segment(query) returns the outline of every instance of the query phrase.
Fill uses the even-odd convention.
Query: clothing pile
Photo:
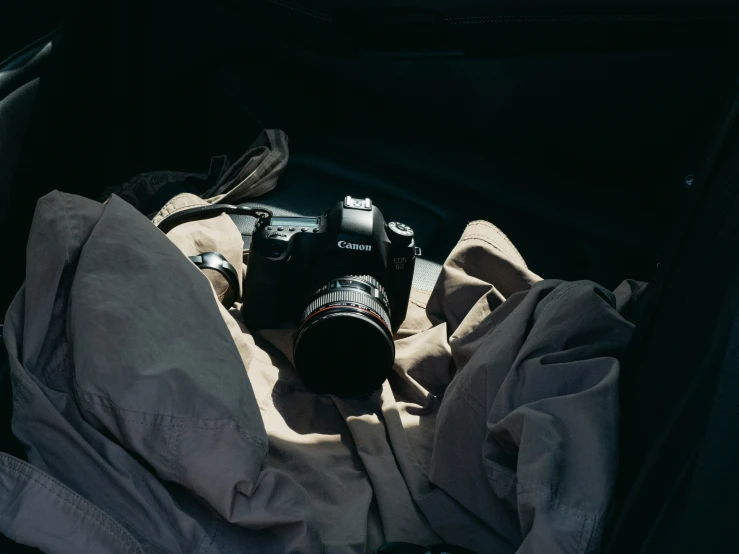
[[[584,553],[597,551],[613,484],[618,455],[618,361],[632,335],[632,325],[619,314],[641,288],[627,281],[613,293],[591,282],[543,280],[529,270],[520,254],[494,224],[472,221],[449,256],[433,292],[413,291],[407,317],[395,337],[396,359],[392,376],[369,398],[351,399],[315,394],[303,385],[292,366],[292,329],[251,331],[244,326],[239,302],[228,310],[219,302],[218,275],[201,272],[186,256],[218,251],[243,275],[248,258],[238,228],[227,215],[183,223],[164,234],[155,226],[164,214],[209,202],[187,191],[168,202],[153,221],[115,195],[103,203],[54,191],[38,202],[28,248],[26,281],[5,316],[5,337],[13,388],[13,432],[25,448],[27,461],[0,453],[0,533],[48,552],[371,553],[384,542],[454,543],[480,553]]]

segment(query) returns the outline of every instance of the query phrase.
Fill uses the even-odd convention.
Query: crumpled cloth
[[[239,204],[247,199],[263,195],[275,188],[279,177],[286,167],[289,159],[288,137],[283,131],[275,129],[267,129],[262,131],[249,148],[236,162],[231,163],[226,155],[212,157],[208,173],[191,173],[172,171],[155,171],[139,174],[119,185],[106,189],[100,197],[103,202],[115,194],[145,214],[152,214],[160,210],[164,204],[177,195],[186,192],[204,198],[209,204],[222,203]]]
[[[397,333],[395,371],[377,392],[362,401],[313,394],[302,384],[291,365],[292,331],[285,328],[252,333],[243,326],[239,303],[228,311],[219,304],[212,282],[184,257],[192,248],[219,251],[238,232],[227,217],[181,224],[166,236],[127,203],[114,196],[105,204],[55,192],[39,200],[30,239],[26,282],[5,316],[5,336],[14,388],[13,431],[26,447],[30,467],[59,485],[89,517],[71,529],[46,511],[44,521],[33,520],[34,534],[23,533],[34,501],[42,504],[50,488],[15,487],[0,498],[0,531],[28,543],[59,535],[54,552],[82,552],[93,530],[114,530],[122,552],[233,552],[366,553],[386,541],[453,542],[479,553],[597,552],[618,458],[618,361],[630,338],[633,327],[616,310],[628,305],[638,286],[621,286],[616,295],[593,283],[543,280],[532,272],[502,232],[486,221],[471,222],[446,262],[433,293],[413,291],[406,321]],[[18,463],[0,463],[0,484],[20,478]]]

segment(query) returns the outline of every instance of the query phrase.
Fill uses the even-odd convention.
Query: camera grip
[[[412,284],[415,262],[415,247],[412,241],[410,246],[395,247],[391,248],[388,263],[388,273],[387,288],[391,301],[391,323],[393,332],[397,331],[406,317]]]
[[[402,223],[394,221],[388,223],[386,227],[390,245],[387,262],[387,268],[388,280],[387,287],[391,302],[391,321],[393,333],[397,330],[406,317],[412,284],[415,262],[416,250],[413,229]]]
[[[401,264],[405,266],[401,269],[390,269],[388,287],[391,291],[390,296],[392,298],[391,311],[391,323],[393,332],[395,332],[406,318],[412,284],[415,261],[415,254],[409,255],[401,256],[407,260]]]
[[[256,251],[252,250],[249,255],[243,289],[243,295],[242,316],[247,327],[253,329],[276,328],[281,324],[281,313],[279,302],[282,269],[281,264],[272,263],[266,260]]]

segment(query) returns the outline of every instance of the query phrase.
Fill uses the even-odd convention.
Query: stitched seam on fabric
[[[12,397],[14,406],[21,403],[28,404],[28,402],[24,394],[23,390],[27,385],[27,380],[26,376],[14,376],[19,377],[16,382],[17,386],[13,386],[12,378],[11,377]]]
[[[184,431],[184,427],[179,427],[176,431],[175,436],[174,447],[175,461],[176,463],[176,457],[179,450],[179,445]],[[178,482],[183,483],[184,479],[182,475],[181,468],[180,464],[175,463],[174,467],[175,472],[175,476]],[[250,442],[256,442],[249,439],[246,439]]]
[[[517,251],[511,252],[506,251],[501,245],[497,244],[489,237],[485,235],[477,234],[469,234],[462,237],[458,242],[463,242],[467,240],[476,239],[481,240],[489,244],[504,255],[507,258],[511,258],[525,266],[525,264],[523,260],[520,256]]]
[[[181,420],[194,419],[199,421],[212,423],[227,422],[233,422],[232,418],[219,418],[211,419],[183,416],[176,416],[167,414],[143,412],[127,409],[120,407],[109,397],[86,391],[80,388],[77,392],[92,397],[101,402],[100,404],[84,398],[79,398],[82,402],[111,409],[115,411],[124,412],[136,415],[169,418],[175,420]],[[188,427],[208,429],[207,427],[193,426],[185,424],[177,424]],[[239,429],[239,426],[234,423]],[[161,424],[166,426],[166,423]]]
[[[175,430],[173,427],[168,427],[169,433],[166,444],[167,446],[166,452],[166,456],[165,460],[172,480],[176,480],[176,472],[173,449],[173,446]]]
[[[582,543],[584,531],[585,526],[588,518],[587,514],[583,519],[581,524],[577,542],[577,552],[579,553],[583,551]]]
[[[58,361],[49,361],[43,369],[45,376],[47,381],[55,377],[61,370],[62,362]]]
[[[498,228],[492,224],[484,220],[476,220],[469,223],[467,227],[474,225],[479,225],[485,227],[494,231],[496,235],[509,245],[523,263],[524,262],[523,257],[518,250],[512,243],[508,237]]]
[[[424,289],[413,288],[413,291],[419,293],[421,293],[429,297],[431,296],[432,292],[430,291],[422,290]]]
[[[486,414],[484,412],[485,407],[466,390],[465,389],[462,398],[475,413],[480,417],[484,419],[486,418]]]
[[[58,374],[64,372],[70,365],[70,347],[66,335],[66,322],[65,327],[57,339],[62,338],[64,342],[63,344],[58,346],[58,348],[67,348],[67,350],[63,356],[62,355],[58,361],[50,361],[47,368],[44,368],[45,376],[47,380],[54,378]]]
[[[499,252],[505,256],[503,257],[509,258],[510,254],[504,250],[498,245],[493,242],[487,237],[483,235],[467,235],[459,240],[458,243],[470,240],[479,240],[488,244],[494,248]]]
[[[431,292],[413,288],[413,291],[423,293],[427,298],[423,304],[418,301],[412,297],[409,297],[409,301],[415,305],[425,310],[429,301],[431,296]]]
[[[70,247],[70,243],[72,238],[74,234],[71,217],[70,211],[70,207],[67,202],[68,198],[66,196],[62,196],[61,201],[64,207],[66,218],[67,225],[70,235],[70,240],[65,242],[66,254],[66,261],[65,265],[67,265],[71,262]]]
[[[17,391],[19,399],[23,401],[26,405],[30,405],[30,402],[25,394],[28,391],[24,390],[31,385],[36,385],[29,374],[13,372],[11,368],[11,385],[17,384],[20,386],[12,386],[12,390]]]
[[[522,490],[524,489],[516,491],[519,496],[528,495],[535,495],[545,499],[557,510],[579,521],[592,517],[594,513],[567,505],[555,499],[552,493],[550,492],[545,493],[537,490]]]
[[[70,196],[66,194],[65,199],[69,208],[68,214],[73,242],[73,244],[78,244],[77,260],[79,256],[82,245],[82,233],[80,228],[78,215]]]
[[[211,422],[231,422],[231,425],[221,424],[213,428],[190,425],[184,423],[162,422],[151,422],[139,421],[123,417],[122,412],[128,412],[139,415],[147,415],[155,417],[167,417],[173,419],[179,420],[184,418],[177,416],[169,416],[162,414],[150,414],[128,410],[119,407],[102,404],[98,404],[86,399],[82,398],[78,394],[78,400],[83,403],[98,407],[112,412],[119,420],[151,427],[172,427],[189,428],[207,431],[217,431],[225,429],[231,429],[235,431],[247,441],[258,445],[267,452],[267,444],[251,436],[244,431],[230,419],[225,418],[213,420],[203,420]],[[84,408],[88,411],[93,412],[88,408]]]
[[[422,304],[417,301],[413,299],[409,299],[411,303],[412,303],[420,308],[425,309],[426,309],[427,305],[426,304]]]
[[[208,554],[215,541],[216,537],[218,533],[220,524],[220,519],[216,520],[213,527],[213,531],[210,542],[204,554]]]
[[[601,516],[588,515],[588,519],[591,520],[587,534],[584,534],[583,539],[582,552],[587,552],[588,549],[593,539],[593,532],[595,528],[598,524],[601,519]]]
[[[26,471],[24,466],[17,464],[8,463],[4,456],[0,456],[0,465],[10,470],[20,474],[33,481],[62,500],[75,510],[85,516],[88,520],[99,528],[115,538],[130,550],[136,552],[143,552],[132,537],[126,536],[124,529],[110,526],[111,520],[110,516],[80,496],[64,485],[53,478],[49,476],[49,480],[55,484],[60,488],[69,492],[78,500],[78,502],[94,512],[98,519],[54,490],[45,485],[45,484]]]
[[[156,215],[154,219],[158,216],[160,219],[156,226],[160,226],[163,221],[168,217],[173,214],[183,210],[201,206],[204,204],[200,203],[196,203],[194,200],[190,203],[184,204],[180,206],[173,201],[181,195],[177,195],[166,204]],[[180,194],[186,194],[185,192]]]
[[[572,282],[565,285],[562,285],[562,289],[556,293],[551,297],[550,302],[542,311],[540,315],[539,313],[538,319],[541,320],[544,316],[557,302],[560,298],[568,292],[577,288],[584,287],[588,286],[581,283],[572,283]]]

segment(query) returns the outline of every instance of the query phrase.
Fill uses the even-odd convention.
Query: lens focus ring
[[[352,279],[362,280],[366,282],[378,290],[380,294],[386,309],[389,310],[389,302],[387,294],[384,288],[375,278],[368,275],[359,276],[355,275],[351,276]]]
[[[326,310],[344,307],[350,309],[359,307],[369,311],[377,317],[386,327],[390,329],[389,307],[385,290],[376,280],[368,275],[348,276],[333,280],[325,286],[318,290],[313,300],[303,312],[303,323],[314,315]],[[377,298],[371,293],[364,290],[357,290],[350,285],[338,288],[333,288],[333,284],[340,281],[355,281],[371,287],[379,298]]]
[[[390,321],[385,308],[380,302],[366,293],[350,289],[337,290],[321,295],[313,301],[303,313],[303,321],[309,319],[314,313],[319,312],[325,309],[336,308],[341,306],[354,307],[363,307],[373,312],[390,330]]]
[[[327,291],[332,290],[332,286],[339,280],[344,280],[355,281],[369,285],[377,290],[387,310],[389,310],[389,302],[387,294],[383,286],[374,278],[368,275],[351,275],[338,279],[334,279],[316,291],[314,295],[319,295]]]

